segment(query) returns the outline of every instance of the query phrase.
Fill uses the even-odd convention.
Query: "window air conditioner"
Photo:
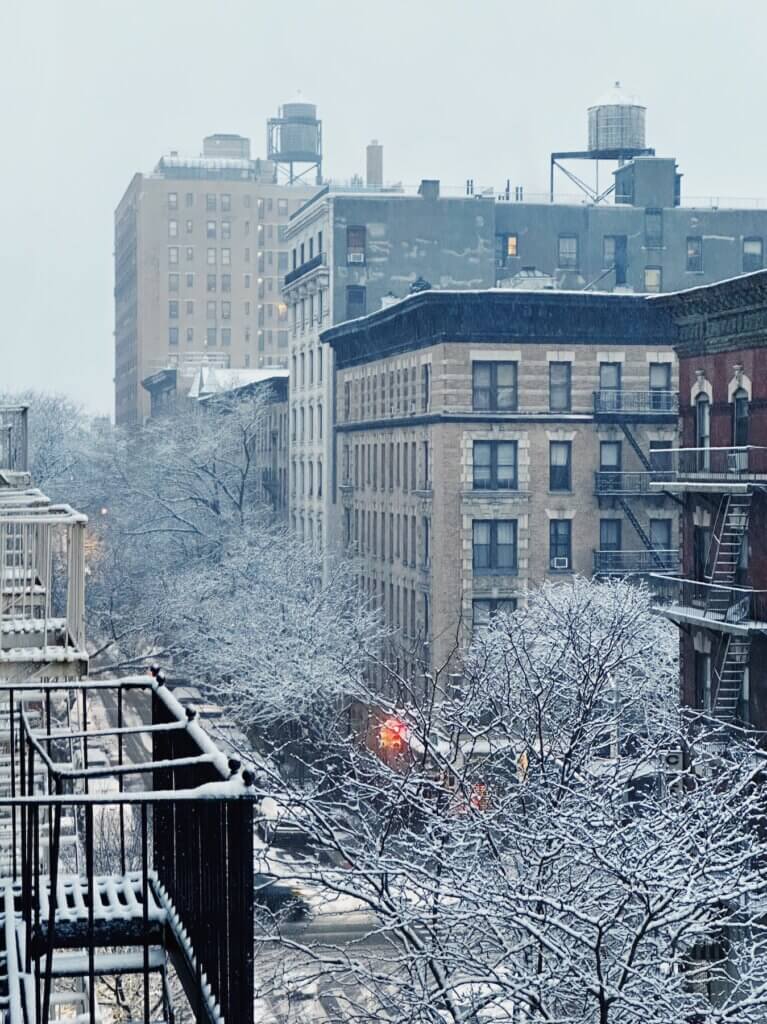
[[[363,264],[365,261],[365,254],[362,252],[348,252],[347,263],[354,263]]]
[[[552,559],[552,569],[569,569],[569,559],[566,557],[556,557]]]

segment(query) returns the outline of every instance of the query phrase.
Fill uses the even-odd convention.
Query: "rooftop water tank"
[[[280,113],[280,126],[278,152],[269,154],[271,158],[284,162],[315,162],[321,158],[321,137],[316,105],[298,99],[282,106]]]
[[[603,150],[642,150],[646,149],[645,134],[645,122],[646,108],[634,97],[625,92],[620,86],[620,82],[616,82],[613,88],[593,105],[588,108],[588,147],[590,151]]]

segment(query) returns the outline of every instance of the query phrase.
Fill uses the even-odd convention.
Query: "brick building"
[[[679,367],[682,448],[670,456],[669,478],[662,486],[682,498],[682,577],[657,581],[664,611],[681,628],[682,700],[688,706],[712,712],[719,719],[767,730],[767,469],[767,271],[650,300],[674,320]]]
[[[452,649],[497,611],[513,607],[529,586],[575,574],[620,574],[674,569],[677,555],[677,506],[665,493],[650,490],[652,471],[664,469],[677,438],[676,367],[667,318],[640,296],[581,293],[497,291],[423,291],[368,316],[326,330],[320,339],[332,347],[335,364],[335,468],[330,497],[345,547],[357,551],[362,588],[382,609],[396,636],[400,670],[412,676],[423,663],[438,671],[449,661]]]

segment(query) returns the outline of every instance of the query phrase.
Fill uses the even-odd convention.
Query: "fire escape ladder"
[[[636,454],[644,468],[647,472],[652,472],[652,464],[635,437],[625,420],[620,419],[619,424],[630,445]]]
[[[716,717],[725,723],[732,724],[736,722],[743,686],[744,675],[749,663],[751,641],[748,635],[729,635],[724,639],[722,655],[714,680],[713,712]]]
[[[656,550],[650,538],[644,530],[630,505],[622,496],[618,501],[642,542],[645,548],[649,551],[656,566],[662,570],[666,570],[667,566],[663,558]]]
[[[708,581],[715,585],[707,589],[706,614],[713,618],[730,618],[732,593],[727,589],[735,585],[744,542],[749,526],[751,503],[751,494],[726,495],[722,500],[715,521],[713,534],[709,551],[709,570]]]

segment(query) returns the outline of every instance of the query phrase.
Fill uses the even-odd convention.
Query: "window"
[[[227,327],[223,327],[221,333],[221,340],[222,346],[229,346],[231,343],[231,328]]]
[[[222,248],[221,251],[222,265],[230,265],[231,261],[231,250],[228,248]]]
[[[278,253],[278,272],[283,273],[288,270],[288,253],[282,251]]]
[[[227,193],[221,195],[221,210],[224,212],[229,212],[231,209],[231,194],[225,194]]]
[[[517,489],[517,441],[474,441],[473,448],[473,489]]]
[[[650,293],[658,293],[662,291],[662,267],[647,266],[644,271],[644,291]]]
[[[185,195],[185,206],[188,208],[194,206],[194,194],[188,191]]]
[[[622,520],[618,518],[604,518],[600,520],[600,533],[599,550],[605,552],[618,552],[622,550]]]
[[[603,241],[602,266],[606,269],[613,270],[615,274],[615,285],[626,285],[627,258],[627,235],[605,235]]]
[[[365,264],[366,240],[366,228],[363,226],[347,226],[347,263],[356,263]]]
[[[215,194],[206,194],[206,209],[210,211],[216,211],[216,198]]]
[[[661,519],[651,519],[649,536],[654,549],[658,551],[670,551],[672,547],[672,520],[667,518]]]
[[[226,273],[221,275],[221,290],[226,293],[231,292],[231,274]]]
[[[215,273],[206,275],[207,287],[207,292],[216,292],[217,284],[217,278]]]
[[[427,363],[421,364],[421,412],[427,412],[430,407],[431,381],[431,365]],[[382,393],[383,391],[383,383],[382,385]]]
[[[763,242],[762,238],[751,237],[743,240],[742,268],[744,273],[756,271],[761,269],[763,265]]]
[[[186,314],[190,316],[194,315],[194,300],[186,300]]]
[[[190,344],[194,342],[194,327],[186,327],[186,341]]]
[[[168,275],[168,290],[171,292],[179,292],[179,273],[172,273]]]
[[[496,234],[495,239],[496,267],[504,267],[508,265],[512,259],[518,256],[518,238],[517,234]]]
[[[177,300],[171,300],[168,305],[169,311],[169,318],[173,319],[177,319],[179,315],[179,304]]]
[[[217,339],[217,331],[216,327],[208,327],[206,333],[206,342],[208,346],[215,346]]]
[[[602,491],[620,492],[622,488],[622,482],[620,476],[622,464],[622,445],[620,441],[602,441],[600,445],[600,473],[599,486]]]
[[[277,303],[277,314],[278,322],[287,322],[288,316],[288,309],[286,303]]]
[[[193,220],[187,219],[185,223],[185,229],[187,234],[192,234],[194,229]]]
[[[709,527],[693,525],[693,565],[694,579],[697,581],[705,581],[707,576],[708,558],[711,542],[711,531]]]
[[[231,237],[231,222],[227,220],[221,221],[221,236],[222,240],[229,240]]]
[[[221,306],[222,319],[231,319],[231,301],[222,301]]]
[[[551,412],[566,412],[571,410],[571,364],[567,362],[549,362],[549,403]]]
[[[686,270],[689,272],[701,273],[703,270],[703,240],[701,236],[688,236],[687,241]]]
[[[179,261],[179,251],[178,247],[172,246],[168,248],[168,261],[170,265],[177,265]]]
[[[599,368],[599,387],[600,391],[611,391],[620,390],[621,386],[621,375],[622,367],[620,362],[602,362]]]
[[[178,194],[175,192],[168,192],[168,205],[169,209],[174,210],[178,209]]]
[[[216,222],[212,220],[208,220],[206,223],[206,237],[209,239],[216,239]]]
[[[569,571],[572,565],[571,544],[571,519],[551,519],[550,524],[550,569],[554,571]]]
[[[571,491],[571,460],[572,442],[566,441],[551,441],[550,446],[550,474],[549,487],[550,491]]]
[[[207,265],[215,265],[217,261],[215,248],[207,248]]]
[[[663,214],[661,209],[647,209],[645,213],[645,243],[646,247],[661,247],[663,243]]]
[[[517,609],[517,601],[513,598],[495,598],[487,599],[483,598],[472,600],[472,631],[475,636],[489,628],[492,618],[498,614],[507,615],[512,614]]]
[[[364,286],[359,286],[354,285],[346,287],[346,319],[354,319],[365,315],[366,311],[366,290]]]
[[[174,219],[168,221],[168,234],[170,238],[174,238],[178,237],[178,221]]]
[[[744,389],[740,388],[735,391],[733,402],[733,446],[739,447],[748,445],[749,425],[749,401],[747,393]],[[736,458],[738,454],[747,454],[745,453],[736,453]]]
[[[650,441],[649,450],[651,472],[657,477],[665,473],[670,473],[672,468],[672,461],[671,457],[672,441]]]
[[[472,525],[473,567],[475,573],[515,573],[517,568],[517,520],[474,520]]]
[[[252,275],[248,273],[243,275],[243,282],[245,288],[251,288],[252,282]]]
[[[707,395],[703,394],[698,396],[695,403],[696,415],[696,447],[699,449],[708,449],[710,446],[710,403]],[[708,451],[699,453],[699,469],[708,469]]]
[[[169,329],[169,344],[174,346],[178,344],[179,340],[179,330],[177,326],[171,326]]]
[[[422,519],[422,537],[421,566],[425,569],[429,568],[430,564],[430,518],[425,515]]]
[[[658,410],[672,411],[673,396],[672,391],[672,368],[671,363],[650,363],[649,368],[649,384],[651,407]]]
[[[473,385],[473,409],[478,410],[503,411],[513,411],[517,409],[517,362],[474,361],[472,365]]]
[[[559,269],[570,270],[578,270],[578,235],[560,235],[558,241],[558,261],[557,265]]]
[[[185,276],[185,282],[187,288],[192,288],[194,285],[194,272],[187,272]]]
[[[193,262],[194,258],[194,247],[188,246],[190,247],[186,247],[186,262]]]
[[[216,315],[217,311],[216,304],[215,300],[209,300],[206,304],[206,313],[208,319],[216,319]]]
[[[277,200],[277,211],[279,215],[283,216],[287,215],[288,211],[288,200],[286,199],[282,198]]]

